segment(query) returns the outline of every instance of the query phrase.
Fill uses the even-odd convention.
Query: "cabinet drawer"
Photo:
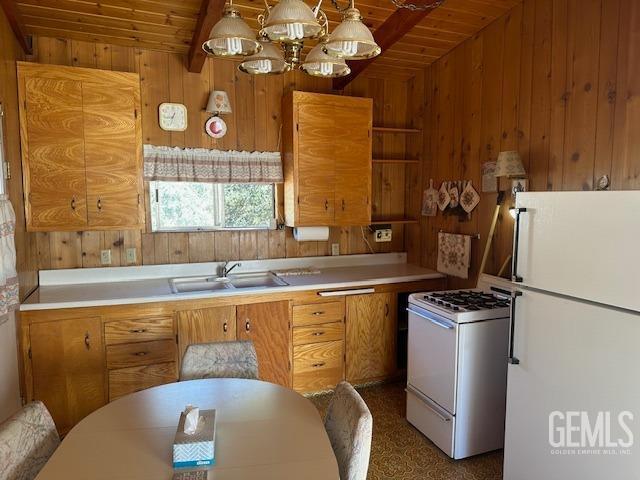
[[[344,341],[335,341],[319,343],[294,346],[293,351],[293,388],[298,391],[305,392],[309,392],[325,390],[334,388],[343,378]]]
[[[344,301],[332,302],[303,305],[298,305],[293,307],[293,326],[315,325],[324,323],[342,321],[344,318]]]
[[[343,340],[344,330],[344,324],[341,322],[333,322],[324,324],[296,327],[293,328],[293,345],[301,345],[313,343],[334,341]]]
[[[165,340],[116,345],[107,346],[107,370],[168,362],[173,362],[177,361],[177,347],[174,339],[170,340]]]
[[[155,386],[177,381],[178,374],[176,361],[158,364],[145,366],[139,366],[113,370],[109,371],[109,401],[112,401],[122,396]]]
[[[105,335],[105,343],[109,345],[165,339],[174,339],[174,334],[173,317],[156,317],[152,318],[124,320],[120,321],[107,322],[104,327]]]

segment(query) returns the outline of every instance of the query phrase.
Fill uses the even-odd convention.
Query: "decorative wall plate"
[[[223,119],[217,116],[212,116],[206,121],[205,126],[205,130],[208,135],[215,139],[223,138],[227,131],[227,126]]]

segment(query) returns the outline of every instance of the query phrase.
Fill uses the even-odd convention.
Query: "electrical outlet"
[[[374,237],[376,242],[380,243],[381,242],[391,242],[392,238],[392,230],[390,229],[380,229],[375,231]]]
[[[331,253],[333,256],[337,256],[340,255],[340,247],[339,243],[332,243],[331,248]]]
[[[136,248],[127,248],[126,251],[126,263],[129,264],[135,264],[136,262]]]
[[[111,263],[111,251],[112,250],[109,249],[105,250],[101,250],[101,264],[104,265],[110,265]]]

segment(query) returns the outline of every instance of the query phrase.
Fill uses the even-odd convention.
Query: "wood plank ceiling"
[[[203,0],[102,0],[98,1],[74,0],[17,0],[17,9],[22,27],[28,34],[93,41],[187,54]],[[427,16],[372,64],[382,67],[409,70],[418,70],[433,62],[507,12],[523,0],[446,0],[444,4]],[[390,0],[356,0],[356,6],[360,9],[366,24],[374,31],[396,10]],[[236,4],[251,27],[257,30],[256,16],[263,11],[263,0],[235,0]],[[341,16],[328,0],[324,0],[323,7],[330,20],[330,29],[336,26]],[[341,6],[346,6],[346,0],[337,0]]]

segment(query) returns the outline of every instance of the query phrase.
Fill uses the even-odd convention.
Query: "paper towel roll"
[[[293,229],[294,239],[299,242],[304,241],[324,241],[328,240],[329,236],[329,227],[298,227]]]

